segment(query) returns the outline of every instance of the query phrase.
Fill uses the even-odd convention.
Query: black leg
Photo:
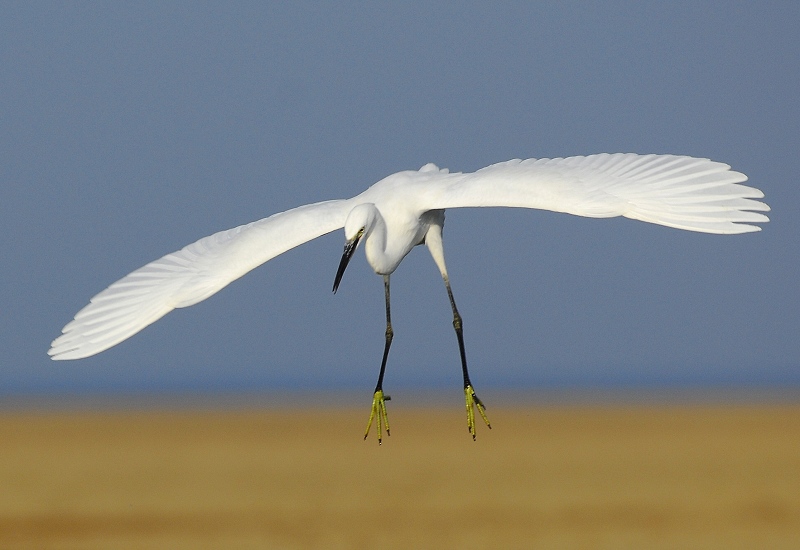
[[[389,276],[385,274],[384,279],[385,295],[386,317],[385,346],[377,384],[375,390],[376,392],[382,390],[382,385],[389,352],[393,337],[393,330],[391,324],[390,291]]]
[[[475,393],[469,378],[463,336],[463,328],[462,319],[457,309],[449,281],[449,279],[445,273],[443,277],[453,313],[453,324],[457,337],[458,342],[463,375],[466,406],[468,418],[468,429],[474,440],[476,439],[475,420],[474,410],[477,409],[480,415],[488,427],[491,429],[491,425],[485,412],[485,406]]]
[[[385,345],[378,380],[374,391],[372,407],[364,438],[366,440],[373,421],[376,420],[376,425],[379,444],[382,444],[382,422],[385,426],[388,437],[390,433],[385,401],[390,400],[390,396],[384,395],[382,387],[386,365],[393,336],[393,332],[391,324],[390,297],[390,275],[384,275],[386,315]]]

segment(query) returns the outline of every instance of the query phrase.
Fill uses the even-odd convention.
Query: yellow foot
[[[476,440],[475,415],[475,408],[477,410],[489,429],[491,429],[491,426],[485,412],[485,407],[482,402],[475,393],[471,385],[467,385],[464,390],[465,394],[466,407],[468,420],[468,429],[474,440]]]
[[[382,424],[385,425],[387,437],[390,433],[387,412],[385,402],[391,399],[389,395],[384,396],[383,390],[379,390],[374,393],[371,411],[364,438],[365,441],[368,436],[370,428],[374,419],[376,422],[377,433],[379,445],[382,443]]]

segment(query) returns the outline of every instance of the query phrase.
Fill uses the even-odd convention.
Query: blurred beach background
[[[531,548],[800,548],[800,189],[797,169],[800,73],[799,5],[792,2],[615,2],[375,3],[29,2],[0,5],[0,253],[0,349],[0,547],[5,548]],[[85,360],[55,364],[45,355],[50,342],[90,297],[135,268],[207,235],[309,202],[353,196],[388,174],[430,163],[466,172],[510,158],[578,156],[600,152],[672,153],[712,158],[748,175],[773,210],[762,232],[732,237],[689,233],[623,219],[599,220],[517,209],[448,210],[444,239],[453,289],[462,315],[472,380],[488,408],[492,430],[480,425],[476,443],[467,435],[457,349],[448,301],[437,270],[425,251],[413,251],[392,278],[394,341],[386,378],[392,434],[382,445],[362,438],[383,344],[383,286],[358,252],[335,297],[330,291],[344,240],[338,231],[280,256],[201,304],[171,314],[117,347]]]
[[[737,403],[726,402],[543,404],[525,407],[506,403],[488,410],[494,427],[480,430],[475,443],[468,436],[463,412],[455,405],[390,408],[391,434],[380,447],[373,438],[362,440],[367,408],[270,406],[90,411],[6,413],[0,416],[0,433],[4,448],[0,461],[0,548],[530,548],[646,548],[793,549],[800,539],[800,406],[780,403]]]

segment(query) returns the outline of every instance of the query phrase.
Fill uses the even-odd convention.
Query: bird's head
[[[353,254],[364,236],[369,234],[374,226],[377,218],[377,209],[374,204],[368,203],[364,203],[355,206],[348,216],[344,226],[344,229],[346,241],[343,253],[335,278],[333,286],[333,292],[336,293],[342,277]]]

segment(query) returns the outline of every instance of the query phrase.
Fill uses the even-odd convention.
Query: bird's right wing
[[[135,334],[176,308],[186,307],[202,301],[261,264],[301,244],[342,227],[350,208],[350,200],[336,200],[306,205],[274,215],[264,219],[211,235],[135,270],[95,296],[62,330],[63,334],[54,340],[48,353],[55,360],[76,359],[91,356],[111,347]]]
[[[444,208],[497,206],[535,208],[591,217],[609,217],[620,216],[687,230],[712,233],[741,233],[761,230],[751,223],[767,222],[768,218],[759,212],[770,211],[765,203],[755,200],[763,197],[763,193],[757,189],[740,184],[748,179],[744,174],[730,170],[730,166],[706,159],[668,155],[599,154],[590,156],[549,159],[513,160],[492,165],[469,174],[449,174],[433,179],[425,198],[425,208]]]

